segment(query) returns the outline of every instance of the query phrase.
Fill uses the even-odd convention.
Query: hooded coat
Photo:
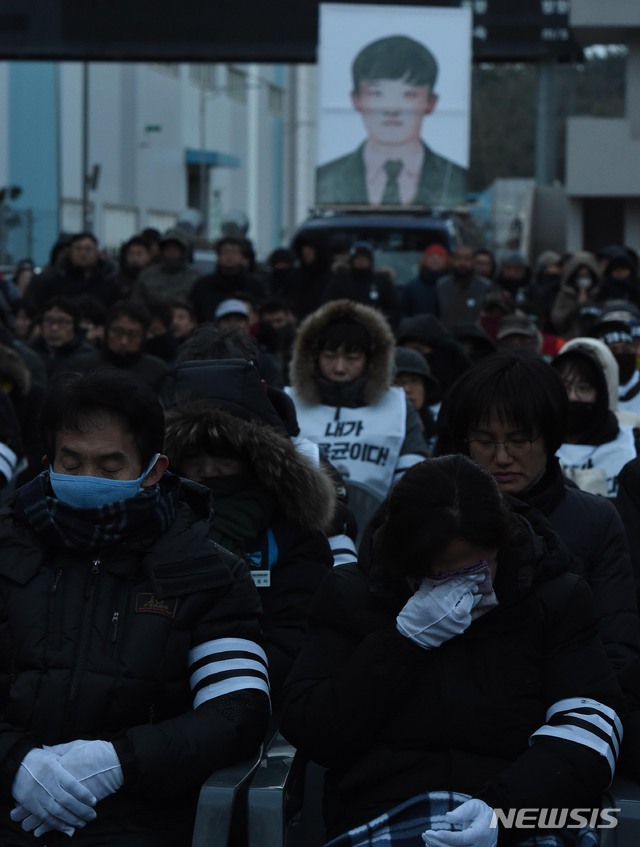
[[[599,288],[601,280],[601,272],[596,258],[593,254],[586,252],[576,252],[566,263],[563,267],[559,290],[553,302],[551,313],[551,321],[554,328],[562,337],[571,338],[583,333],[580,323],[579,314],[580,305],[596,305],[599,301]],[[585,303],[579,303],[579,293],[576,284],[576,279],[581,268],[586,268],[592,278],[593,283]]]
[[[263,621],[272,692],[276,697],[300,646],[304,632],[306,610],[313,594],[334,562],[325,532],[331,524],[336,505],[334,484],[327,473],[300,453],[283,430],[280,420],[271,406],[252,365],[230,361],[190,362],[180,369],[174,392],[175,405],[166,412],[166,451],[175,469],[179,469],[181,458],[196,448],[240,459],[247,470],[241,475],[213,477],[203,481],[213,493],[210,535],[213,539],[245,559],[261,596],[264,613]],[[184,401],[189,385],[195,399]]]
[[[564,357],[584,356],[596,364],[598,377],[594,415],[588,431],[583,435],[584,443],[578,444],[564,443],[557,452],[564,474],[574,481],[581,489],[606,496],[614,497],[617,491],[617,476],[624,465],[636,456],[636,440],[633,426],[627,422],[630,414],[618,411],[618,365],[612,353],[604,343],[596,339],[581,337],[567,342],[553,361],[552,366],[558,369],[568,360]]]
[[[499,553],[495,589],[499,605],[439,647],[425,651],[397,631],[396,617],[412,593],[406,580],[389,575],[376,551],[375,537],[370,561],[333,570],[317,594],[310,609],[308,637],[287,681],[281,728],[284,736],[309,758],[328,768],[325,784],[324,808],[329,838],[372,819],[404,800],[432,789],[465,792],[501,809],[594,807],[611,776],[605,759],[587,746],[567,740],[561,729],[557,737],[539,736],[530,744],[529,738],[546,723],[549,708],[565,698],[588,697],[614,708],[619,705],[619,690],[597,633],[597,619],[588,587],[580,578],[567,572],[566,551],[543,518],[521,504],[515,538]],[[501,831],[508,841],[517,832]]]
[[[392,388],[394,375],[394,337],[388,322],[376,309],[349,300],[330,301],[307,317],[300,326],[294,345],[290,368],[291,394],[294,398],[302,434],[313,439],[313,435],[305,431],[305,411],[319,405],[335,407],[334,421],[340,419],[341,409],[352,409],[379,404],[389,398],[391,392],[403,392],[398,388]],[[370,347],[365,372],[361,377],[348,383],[336,383],[322,378],[318,366],[319,338],[329,325],[342,320],[353,320],[366,328],[370,338]],[[412,404],[404,398],[406,412],[404,434],[395,471],[399,473],[427,456],[420,419]]]

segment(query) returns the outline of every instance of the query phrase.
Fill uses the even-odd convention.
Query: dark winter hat
[[[189,243],[187,236],[182,230],[175,228],[167,231],[158,242],[161,247],[169,243],[176,243],[185,251],[188,249]]]
[[[626,322],[640,318],[640,309],[633,303],[627,300],[607,300],[602,309],[602,320],[621,320]]]
[[[349,256],[352,260],[356,255],[366,255],[373,263],[374,257],[374,249],[370,242],[364,241],[358,241],[353,243],[349,251]]]
[[[513,335],[519,335],[534,339],[538,339],[538,332],[535,323],[528,317],[517,315],[509,315],[501,320],[496,337],[498,341]]]
[[[432,376],[430,368],[424,356],[417,351],[409,348],[397,347],[394,352],[395,375],[402,373],[418,375],[422,377],[424,382],[429,384],[434,388],[440,387],[438,381]]]
[[[184,403],[199,400],[206,400],[212,406],[222,409],[235,417],[267,424],[279,432],[285,432],[285,426],[283,421],[268,397],[265,386],[253,365],[243,359],[221,359],[217,360],[194,360],[181,363],[175,370],[175,377],[170,396],[164,401],[168,408]]]
[[[292,264],[294,260],[294,255],[292,251],[283,247],[273,249],[267,260],[270,267],[273,267],[278,264]]]
[[[629,324],[625,321],[603,316],[601,320],[591,328],[590,336],[599,339],[609,346],[616,343],[632,343],[633,340]]]
[[[452,327],[451,332],[452,336],[458,341],[462,342],[469,341],[484,355],[488,355],[496,351],[496,346],[492,338],[486,331],[476,324],[460,324]]]
[[[552,250],[545,250],[536,258],[535,267],[536,272],[540,272],[550,265],[558,265],[561,263],[562,257],[560,253]]]

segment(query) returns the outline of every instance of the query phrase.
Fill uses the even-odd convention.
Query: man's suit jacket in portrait
[[[320,166],[316,170],[316,202],[320,205],[369,205],[367,190],[363,143],[354,151]],[[429,207],[441,206],[450,207],[464,202],[466,193],[466,170],[447,159],[435,153],[423,144],[425,154],[419,179],[417,192],[412,204]]]

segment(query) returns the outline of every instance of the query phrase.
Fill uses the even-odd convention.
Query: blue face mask
[[[50,466],[49,475],[50,481],[55,497],[62,502],[74,508],[81,509],[91,509],[131,498],[138,494],[141,489],[141,483],[154,466],[160,455],[156,453],[152,458],[147,468],[138,478],[130,480],[121,480],[90,476],[85,476],[56,473]]]

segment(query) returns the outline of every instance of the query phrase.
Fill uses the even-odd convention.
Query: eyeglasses
[[[518,458],[529,454],[534,443],[540,439],[541,433],[533,438],[516,436],[503,441],[481,438],[465,439],[465,443],[469,445],[475,445],[476,453],[488,456],[496,453],[498,446],[502,445],[507,453],[514,458]]]

